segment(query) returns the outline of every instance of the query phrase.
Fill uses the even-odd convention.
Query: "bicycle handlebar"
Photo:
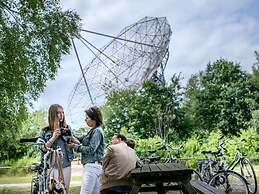
[[[36,143],[39,137],[27,137],[25,138],[21,138],[19,141],[19,143],[26,143],[31,142],[32,143]]]
[[[223,147],[224,141],[224,137],[222,135],[219,139],[219,140],[223,140],[223,142],[219,143],[218,146],[217,150],[216,151],[214,150],[202,150],[201,153],[204,154],[211,154],[217,156],[221,154],[222,152],[222,150],[227,150]]]

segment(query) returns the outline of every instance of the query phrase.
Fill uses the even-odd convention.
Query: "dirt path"
[[[81,163],[80,165],[80,162],[75,161],[72,163],[72,167],[71,171],[72,177],[75,176],[82,176],[83,171],[83,167]]]

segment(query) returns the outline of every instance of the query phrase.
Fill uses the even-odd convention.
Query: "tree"
[[[106,136],[109,140],[113,135],[115,133],[119,133],[123,127],[130,129],[129,121],[129,117],[128,110],[136,100],[138,98],[137,95],[136,90],[132,89],[127,89],[129,90],[121,90],[112,92],[107,98],[107,102],[105,104],[102,108],[103,114],[104,114],[105,124],[105,130]]]
[[[45,110],[39,110],[41,111],[36,111],[28,114],[28,118],[21,123],[21,127],[20,128],[17,132],[17,138],[31,137],[35,137],[39,136],[40,133],[42,128],[47,126],[48,124],[47,111]],[[9,145],[11,150],[16,150],[8,153],[8,157],[13,159],[22,157],[23,156],[35,156],[39,153],[35,153],[35,148],[31,146],[28,147],[26,144],[15,144]]]
[[[246,128],[248,123],[252,117],[251,113],[254,108],[254,97],[256,93],[256,90],[253,83],[250,78],[249,74],[240,69],[240,65],[223,59],[220,59],[213,63],[214,64],[209,63],[205,71],[201,72],[190,80],[187,87],[187,98],[185,106],[187,111],[190,111],[188,115],[195,114],[195,126],[211,131],[217,128],[221,130],[225,134],[238,134],[241,128]]]
[[[252,80],[254,81],[257,88],[259,89],[259,53],[256,51],[255,50],[256,61],[253,65],[252,68],[252,72],[251,77],[252,75]]]
[[[252,69],[251,78],[255,85],[257,92],[255,95],[255,98],[254,98],[256,110],[255,109],[252,113],[252,118],[251,123],[253,127],[257,130],[257,133],[259,133],[259,53],[256,51],[255,50],[256,61],[252,67]]]
[[[19,0],[15,1],[7,0],[1,0],[0,5],[0,77],[0,108],[0,124],[1,128],[0,145],[7,145],[0,148],[0,156],[1,160],[8,158],[9,145],[13,144],[17,133],[20,128],[22,121],[27,117],[27,108],[31,101],[37,99],[39,95],[43,90],[48,79],[54,79],[60,64],[61,56],[68,53],[71,44],[69,40],[79,32],[79,16],[75,13],[71,11],[62,11],[58,0]]]
[[[165,85],[150,81],[144,82],[142,87],[139,91],[131,90],[117,91],[108,96],[107,102],[103,108],[105,121],[105,130],[110,136],[115,132],[120,132],[122,128],[140,138],[146,138],[158,135],[162,138],[166,139],[178,138],[179,136],[184,137],[188,135],[185,130],[183,119],[183,113],[181,108],[182,94],[182,89],[179,83],[179,76],[174,76],[169,84]]]

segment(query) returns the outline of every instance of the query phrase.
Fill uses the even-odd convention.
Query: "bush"
[[[157,142],[161,142],[163,141],[160,137],[156,136],[151,138],[145,139],[140,139],[136,140],[136,148],[135,146],[136,151],[139,156],[144,157],[149,156],[149,154],[148,150],[151,150],[156,149],[160,147],[158,143],[157,145]]]
[[[254,110],[252,113],[252,117],[251,122],[252,126],[256,129],[257,135],[259,132],[259,108],[258,110]]]
[[[2,164],[7,167],[11,167],[12,168],[7,168],[1,171],[1,176],[18,176],[25,175],[31,172],[30,169],[30,165],[33,163],[39,162],[39,157],[30,157],[26,156],[22,158],[17,160],[7,160]]]
[[[224,136],[224,143],[226,160],[230,163],[233,159],[234,155],[237,148],[238,147],[243,154],[247,156],[248,159],[252,162],[259,162],[259,136],[254,128],[250,128],[245,130],[240,130],[239,136]],[[223,134],[219,131],[213,131],[207,136],[203,136],[194,135],[182,143],[179,141],[175,143],[170,142],[171,147],[179,147],[180,144],[183,144],[184,147],[180,154],[181,158],[188,158],[191,160],[187,160],[186,164],[191,167],[196,168],[198,159],[202,159],[207,157],[207,155],[202,155],[201,150],[214,150],[216,151],[218,147],[219,139]],[[145,139],[141,139],[137,140],[136,145],[136,150],[139,156],[145,157],[150,155],[147,150],[157,149],[162,146],[156,142],[164,142],[159,136],[154,136],[156,137]],[[166,151],[159,151],[155,154],[164,158],[167,154]]]

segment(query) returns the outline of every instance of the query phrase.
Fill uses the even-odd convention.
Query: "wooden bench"
[[[206,183],[199,180],[195,181],[191,181],[191,182],[192,187],[196,190],[196,192],[203,194],[225,194],[224,192],[220,191],[214,187],[213,187]]]

